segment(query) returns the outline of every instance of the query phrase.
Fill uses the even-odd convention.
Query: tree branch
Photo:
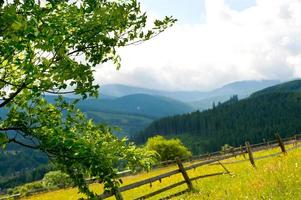
[[[75,92],[73,91],[68,91],[62,92],[56,91],[58,92],[54,91],[45,91],[46,93],[55,94],[59,94],[57,95],[62,94],[71,94]]]
[[[39,146],[34,146],[27,144],[21,142],[16,140],[15,138],[12,138],[8,140],[8,143],[11,143],[12,142],[20,145],[25,147],[35,149],[39,149]]]
[[[9,127],[7,128],[0,128],[0,131],[19,131],[23,129],[16,127]]]
[[[26,84],[24,83],[19,87],[21,88],[19,88],[12,94],[11,94],[9,98],[5,99],[4,100],[0,105],[0,108],[5,106],[13,100],[26,86]]]

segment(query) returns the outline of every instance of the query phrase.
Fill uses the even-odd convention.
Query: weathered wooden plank
[[[186,181],[183,181],[176,183],[160,189],[151,193],[148,194],[135,199],[136,200],[140,200],[149,198],[161,193],[171,189],[177,187],[186,183]]]
[[[275,134],[276,138],[282,152],[282,153],[286,154],[285,146],[280,135],[278,134],[279,133]]]
[[[208,178],[209,177],[221,175],[228,174],[228,172],[218,172],[220,173],[215,173],[203,175],[198,176],[190,179],[192,181],[204,178]]]
[[[205,161],[190,165],[191,166],[185,167],[186,172],[187,171],[198,167],[205,165],[216,162],[222,160],[230,158],[235,156],[235,155],[237,156],[242,154],[240,151],[239,153],[235,153],[234,155],[231,155],[233,154],[224,156],[213,158],[215,159]]]
[[[246,144],[247,151],[249,156],[249,159],[253,167],[256,167],[253,155],[251,147],[249,142],[244,143]]]
[[[193,187],[192,182],[191,182],[189,177],[180,159],[178,158],[177,157],[176,161],[180,171],[181,171],[181,172],[186,183],[188,187],[188,189],[192,191],[193,189]]]
[[[150,178],[134,183],[124,186],[120,187],[119,190],[121,192],[133,189],[140,186],[154,182],[170,176],[180,173],[180,171],[181,170],[177,169],[158,176]],[[107,198],[114,195],[115,194],[109,193],[105,194],[100,195],[101,198]]]
[[[183,195],[185,193],[189,192],[189,190],[187,189],[182,191],[181,191],[174,194],[172,194],[163,198],[158,199],[160,200],[164,200],[171,199],[178,196]]]
[[[151,193],[148,194],[135,199],[136,200],[140,200],[149,198],[166,191],[181,185],[186,183],[185,179],[184,181],[179,182],[168,186],[160,189]],[[221,175],[228,174],[228,172],[219,172],[221,173],[217,173],[202,175],[198,176],[190,179],[190,181],[199,180],[197,179],[212,177],[212,176],[216,176]],[[191,191],[188,189],[186,190],[184,191]]]

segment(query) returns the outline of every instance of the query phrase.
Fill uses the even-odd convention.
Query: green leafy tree
[[[157,35],[173,24],[175,20],[170,17],[154,21],[153,28],[146,29],[147,15],[140,10],[140,4],[135,0],[81,0],[77,1],[55,0],[40,1],[36,0],[20,0],[6,1],[0,0],[0,110],[8,114],[1,118],[0,125],[0,144],[3,148],[9,143],[16,143],[29,148],[38,149],[47,154],[50,160],[56,164],[60,170],[68,174],[76,186],[91,199],[96,198],[96,194],[90,191],[85,181],[85,176],[92,176],[98,178],[105,183],[105,190],[115,190],[118,185],[116,178],[117,170],[114,166],[121,160],[126,162],[133,168],[138,165],[146,166],[150,164],[151,159],[143,159],[148,157],[147,153],[128,143],[125,139],[121,140],[112,135],[112,129],[104,125],[98,125],[87,119],[75,106],[76,102],[66,102],[61,95],[69,93],[79,95],[84,99],[89,96],[96,97],[98,93],[98,86],[94,82],[93,72],[96,65],[106,62],[114,62],[118,70],[120,66],[120,58],[116,49],[129,45],[140,43]],[[55,102],[48,102],[44,96],[48,94],[53,94],[57,96]]]
[[[157,152],[160,157],[160,160],[163,161],[169,160],[173,160],[178,157],[184,159],[185,159],[189,158],[192,154],[191,153],[183,144],[179,139],[166,139],[162,136],[157,136],[147,139],[146,148],[148,150]]]

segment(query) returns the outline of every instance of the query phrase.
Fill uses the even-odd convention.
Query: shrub
[[[25,196],[29,194],[30,192],[37,191],[41,190],[46,189],[42,182],[38,181],[38,182],[29,183],[21,186],[16,187],[12,189],[10,189],[8,190],[8,194],[16,194],[20,193],[22,195],[20,196]]]
[[[177,157],[184,159],[188,158],[192,155],[191,153],[183,144],[179,139],[166,139],[162,136],[154,136],[156,137],[149,138],[146,144],[146,149],[149,150],[156,151],[160,157],[160,160],[163,161],[169,160],[173,160]]]
[[[70,177],[66,174],[60,171],[51,171],[44,175],[43,182],[45,186],[49,188],[58,187],[67,187],[72,185],[72,181]]]
[[[225,145],[221,147],[221,151],[223,154],[234,153],[234,147],[230,146],[229,144],[225,144]]]

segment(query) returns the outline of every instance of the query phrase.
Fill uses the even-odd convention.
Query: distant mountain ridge
[[[257,81],[251,80],[249,81],[240,81],[231,83],[224,86],[220,88],[215,89],[211,91],[204,92],[200,91],[169,91],[150,89],[140,87],[121,85],[123,84],[115,84],[103,85],[100,91],[100,95],[105,95],[119,97],[135,94],[145,94],[159,96],[163,96],[177,100],[187,103],[195,109],[207,109],[211,107],[213,102],[222,102],[227,100],[233,95],[238,95],[240,99],[248,97],[252,93],[261,89],[275,85],[281,82],[277,80],[267,80]]]
[[[103,85],[100,90],[100,94],[108,95],[110,96],[121,97],[129,95],[138,94],[145,94],[159,96],[163,96],[175,99],[181,101],[189,101],[192,99],[198,99],[200,95],[201,92],[197,91],[168,91],[152,89],[145,88],[141,87],[131,86],[120,84],[110,84],[106,85]]]

